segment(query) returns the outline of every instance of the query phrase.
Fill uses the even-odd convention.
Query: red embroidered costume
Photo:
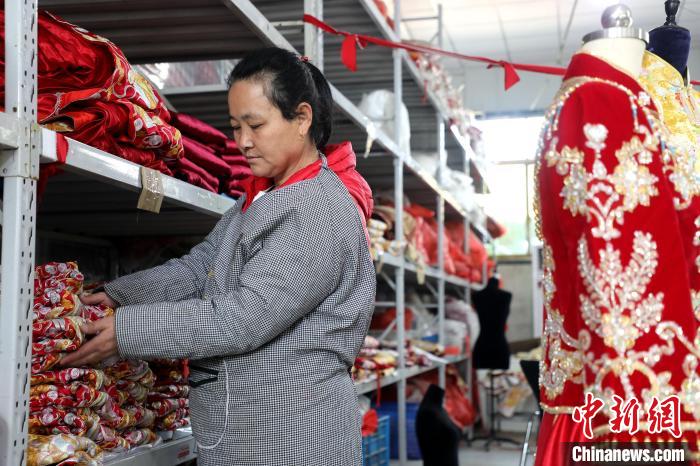
[[[587,392],[604,401],[605,405],[592,422],[594,441],[675,441],[670,432],[650,433],[648,420],[654,397],[661,401],[675,394],[680,400],[681,441],[687,442],[696,462],[699,458],[700,402],[700,312],[699,308],[700,198],[690,156],[683,148],[670,146],[668,131],[661,121],[652,99],[634,78],[592,55],[580,53],[573,57],[561,88],[546,116],[538,157],[538,233],[544,242],[544,290],[545,312],[543,360],[540,371],[541,402],[545,412],[539,438],[537,464],[557,466],[565,464],[562,442],[585,441],[583,426],[572,421],[573,409],[584,404]],[[608,422],[613,416],[614,394],[627,401],[637,398],[640,402],[639,433],[612,433]]]

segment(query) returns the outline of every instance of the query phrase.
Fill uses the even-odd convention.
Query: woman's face
[[[234,138],[247,160],[254,175],[259,177],[274,178],[276,185],[284,181],[299,168],[303,156],[309,149],[310,140],[308,135],[311,122],[311,107],[305,103],[300,104],[298,110],[300,115],[290,121],[284,118],[281,112],[266,96],[263,83],[258,80],[242,80],[234,83],[228,93],[229,114]]]

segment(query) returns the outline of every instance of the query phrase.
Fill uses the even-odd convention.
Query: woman
[[[205,240],[185,256],[155,268],[126,276],[106,285],[105,292],[83,297],[86,304],[104,303],[118,308],[115,316],[87,325],[86,332],[97,335],[64,361],[66,365],[93,364],[116,354],[128,359],[183,358],[191,359],[191,418],[201,465],[234,465],[361,466],[360,416],[354,387],[349,372],[366,333],[372,311],[376,281],[364,226],[372,208],[371,190],[355,170],[355,157],[348,143],[335,147],[325,147],[331,131],[332,100],[328,83],[316,67],[286,50],[270,48],[251,53],[236,66],[229,79],[228,102],[233,133],[254,174],[245,195],[222,219]]]

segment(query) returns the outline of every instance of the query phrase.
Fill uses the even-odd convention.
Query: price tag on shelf
[[[137,207],[140,209],[156,213],[159,213],[164,195],[163,183],[161,173],[152,169],[145,167],[140,168],[142,190],[138,200]]]

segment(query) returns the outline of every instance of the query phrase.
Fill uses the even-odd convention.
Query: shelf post
[[[323,31],[310,24],[304,23],[304,53],[319,70],[323,73]],[[304,10],[305,14],[310,14],[323,21],[323,0],[304,0]]]
[[[397,386],[398,412],[398,436],[399,458],[400,465],[404,466],[407,461],[406,400],[406,357],[405,344],[406,340],[405,325],[405,260],[403,256],[400,265],[396,270],[397,342],[398,346],[400,379]],[[395,193],[395,230],[396,238],[400,241],[404,240],[403,223],[403,184],[404,158],[411,156],[400,151],[394,159]],[[397,146],[401,147],[400,119],[402,104],[402,56],[400,50],[393,50],[394,77],[394,117],[395,139]],[[395,0],[394,4],[395,8],[394,15],[396,37],[401,37],[400,27],[401,23],[401,0]]]
[[[439,343],[445,345],[445,286],[446,282],[445,261],[445,243],[444,239],[445,233],[445,201],[443,195],[437,194],[437,213],[438,237],[437,241],[438,255],[438,267],[440,275],[438,281],[438,331]],[[445,147],[445,125],[443,117],[438,112],[437,117],[438,172],[437,173],[438,183],[442,186],[444,186],[447,165],[446,162],[447,157]],[[446,366],[441,365],[439,369],[439,383],[440,387],[445,388],[446,382]]]
[[[39,170],[40,134],[36,120],[37,102],[37,0],[5,2],[5,52],[6,94],[4,103],[7,114],[18,119],[17,149],[2,150],[0,157],[0,175],[3,179],[2,240],[0,264],[0,373],[6,375],[4,383],[0,384],[0,464],[25,466],[27,460],[28,408],[31,353],[31,338],[36,220],[36,185]]]

